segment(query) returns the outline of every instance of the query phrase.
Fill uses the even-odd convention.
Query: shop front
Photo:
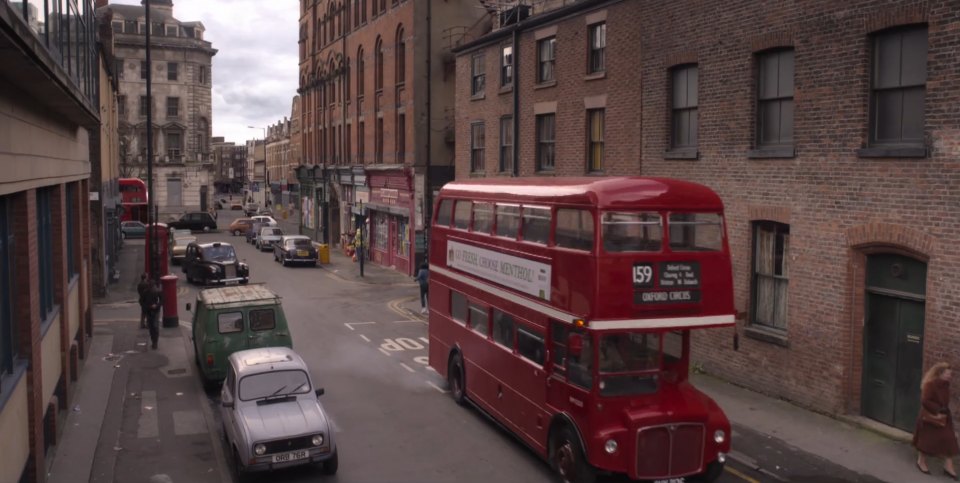
[[[413,274],[411,216],[414,200],[412,186],[412,174],[408,168],[401,166],[392,169],[367,168],[367,176],[369,191],[369,202],[363,205],[368,217],[370,258],[372,262],[409,275]]]

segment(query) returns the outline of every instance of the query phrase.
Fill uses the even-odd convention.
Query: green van
[[[233,352],[262,347],[292,347],[292,341],[281,303],[281,298],[261,283],[205,289],[199,292],[193,312],[192,333],[197,365],[204,382],[209,384],[220,382],[225,378],[229,366],[228,358]],[[191,312],[191,306],[187,303],[187,310]]]

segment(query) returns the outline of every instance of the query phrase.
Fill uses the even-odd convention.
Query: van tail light
[[[214,364],[214,358],[212,354],[208,354],[206,357],[206,362],[208,366],[213,366]]]

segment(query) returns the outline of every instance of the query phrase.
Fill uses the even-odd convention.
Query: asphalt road
[[[463,408],[452,402],[443,380],[427,366],[427,326],[421,319],[412,319],[396,308],[400,301],[417,295],[415,283],[373,286],[340,277],[321,267],[284,267],[273,261],[271,252],[258,252],[255,247],[226,233],[198,234],[199,241],[229,241],[251,268],[251,283],[263,282],[281,296],[294,341],[294,348],[304,357],[316,382],[327,391],[321,400],[334,421],[340,461],[338,475],[324,478],[313,467],[280,471],[263,481],[282,482],[328,481],[347,482],[542,482],[557,481],[549,466],[533,452],[475,410]],[[720,482],[778,481],[737,462],[731,461]],[[210,408],[219,422],[218,393],[208,393]],[[226,227],[235,214],[222,210],[218,223]],[[180,301],[181,307],[196,297],[193,286]],[[621,478],[607,478],[601,481],[627,481]],[[179,273],[179,267],[172,267],[172,273]]]

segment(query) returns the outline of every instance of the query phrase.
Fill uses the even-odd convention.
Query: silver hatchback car
[[[239,479],[243,479],[247,474],[307,464],[316,464],[326,474],[336,474],[338,467],[338,454],[332,430],[333,425],[317,398],[325,392],[322,388],[314,388],[306,365],[300,356],[290,348],[270,347],[235,352],[229,356],[229,367],[221,393],[221,413],[225,436],[232,454],[233,465]]]

